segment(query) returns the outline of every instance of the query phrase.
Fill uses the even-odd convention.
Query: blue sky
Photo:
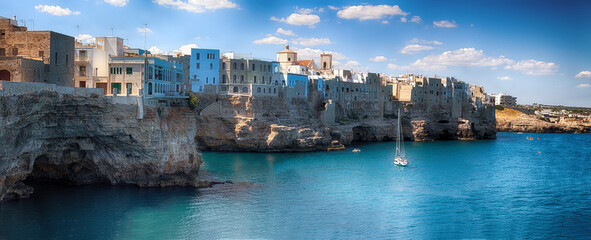
[[[144,47],[144,24],[148,24],[147,48],[162,52],[185,51],[195,46],[253,54],[256,58],[271,59],[287,44],[299,52],[299,59],[319,58],[320,52],[333,52],[336,67],[390,74],[412,73],[429,75],[452,76],[470,83],[484,86],[488,93],[506,93],[516,96],[521,104],[540,103],[591,107],[591,1],[416,1],[317,1],[171,0],[84,0],[73,1],[59,0],[37,1],[22,0],[18,1],[3,1],[0,16],[10,17],[15,15],[36,30],[50,30],[86,39],[97,36],[120,36],[131,47]]]

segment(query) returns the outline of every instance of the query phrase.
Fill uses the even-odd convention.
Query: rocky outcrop
[[[536,117],[535,115],[529,115],[510,108],[506,108],[503,110],[496,110],[497,131],[504,132],[520,132],[543,133],[591,133],[591,124],[583,124],[575,122],[569,122],[563,121],[556,123],[545,121]]]
[[[0,146],[0,196],[0,201],[27,196],[34,190],[21,182],[26,179],[56,181],[74,184],[104,183],[111,184],[125,184],[149,187],[176,186],[199,186],[198,172],[202,159],[194,140],[196,125],[194,112],[184,109],[161,109],[145,107],[143,119],[137,119],[137,105],[117,104],[107,97],[81,97],[46,92],[35,94],[6,97],[0,98]]]
[[[196,141],[202,151],[249,151],[268,152],[307,151],[335,149],[335,145],[348,145],[354,142],[372,142],[396,140],[397,113],[383,116],[379,108],[362,102],[352,110],[346,111],[343,106],[337,106],[337,110],[340,114],[334,124],[324,123],[319,119],[315,101],[297,100],[285,101],[281,99],[264,97],[217,96],[215,103],[205,104],[212,99],[202,99],[202,113],[197,119]],[[443,109],[435,109],[428,111],[419,106],[398,103],[392,109],[401,108],[405,110],[402,114],[403,133],[406,140],[422,141],[443,140],[464,140],[496,138],[494,114],[489,108],[478,111],[470,108],[459,118],[452,118],[450,112]],[[216,109],[215,114],[210,109]]]

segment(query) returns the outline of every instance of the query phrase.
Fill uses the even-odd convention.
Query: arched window
[[[233,70],[236,70],[236,65],[237,67],[236,63],[233,63]]]
[[[225,84],[227,80],[226,81],[226,76],[225,73],[222,77],[222,84]]]
[[[259,86],[257,89],[257,93],[261,93],[261,88]]]
[[[224,61],[222,65],[223,69],[224,71],[226,68],[226,64]]]
[[[210,69],[213,69],[213,63],[210,63]]]
[[[254,83],[256,84],[257,83],[257,79],[255,75],[254,77]]]
[[[239,89],[238,91],[238,87],[234,87],[233,90],[234,93],[238,93]]]
[[[241,63],[241,67],[240,70],[244,70],[244,63]]]
[[[241,75],[240,79],[240,83],[244,83],[244,75]]]
[[[247,87],[243,87],[242,90],[243,93],[248,93],[248,88]]]
[[[233,75],[233,83],[236,83],[236,75]]]
[[[278,85],[278,81],[276,79],[275,84],[276,85]]]

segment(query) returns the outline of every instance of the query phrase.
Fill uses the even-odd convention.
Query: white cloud
[[[177,9],[195,13],[202,13],[208,10],[213,10],[227,8],[237,8],[238,6],[237,4],[228,0],[168,0],[154,0],[158,5],[175,8]]]
[[[531,59],[529,60],[523,60],[516,63],[512,65],[506,66],[505,69],[509,69],[519,71],[527,75],[548,75],[553,74],[557,72],[559,67],[558,65],[552,62],[545,62]]]
[[[164,52],[156,46],[153,46],[149,48],[148,51],[152,54],[161,54]]]
[[[118,7],[122,7],[126,5],[130,1],[128,0],[104,0],[105,2]]]
[[[137,28],[137,32],[142,33],[144,33],[151,34],[152,32],[153,31],[149,28]]]
[[[368,59],[373,62],[384,62],[388,60],[386,57],[382,56],[376,56],[373,58]]]
[[[287,30],[280,27],[280,28],[277,29],[276,33],[288,36],[298,36],[291,30]]]
[[[425,51],[434,49],[434,47],[425,45],[413,44],[409,44],[411,45],[406,45],[402,50],[401,48],[400,53],[403,54],[410,55],[418,53],[421,51]]]
[[[466,66],[489,67],[494,67],[506,65],[515,63],[514,61],[503,56],[497,57],[499,58],[489,57],[484,54],[482,50],[477,50],[473,48],[463,48],[455,50],[441,53],[442,54],[428,56],[417,60],[413,63],[407,66],[400,66],[393,64],[388,65],[389,69],[404,70],[445,70],[450,66]]]
[[[406,17],[401,17],[400,20],[402,22],[407,22],[408,21]]]
[[[587,88],[591,87],[591,85],[589,84],[580,84],[575,87],[580,88]]]
[[[320,57],[321,53],[332,54],[333,64],[334,66],[338,65],[334,62],[336,62],[340,60],[348,60],[349,58],[339,52],[322,50],[323,49],[303,48],[293,47],[292,50],[298,53],[298,59],[314,59],[315,63],[320,63]]]
[[[92,36],[88,34],[80,34],[74,38],[78,41],[84,43],[93,43],[95,42],[95,38]]]
[[[298,45],[306,46],[323,45],[331,44],[332,43],[329,38],[298,38],[292,40],[292,43]]]
[[[457,26],[456,22],[453,19],[451,22],[448,20],[441,20],[439,21],[433,21],[433,25],[436,27],[445,28],[456,28]]]
[[[410,22],[417,23],[419,23],[423,20],[418,16],[413,16],[410,20]]]
[[[179,52],[183,54],[184,55],[190,55],[191,53],[191,49],[194,48],[198,48],[200,47],[196,44],[187,44],[179,47],[180,48],[172,51],[173,52],[177,53]]]
[[[359,5],[355,6],[349,6],[337,12],[337,17],[345,19],[355,19],[364,20],[379,19],[390,16],[401,15],[405,16],[408,13],[403,12],[398,5]]]
[[[340,8],[333,6],[329,5],[328,8],[331,10],[339,10]]]
[[[425,44],[438,45],[442,45],[443,43],[439,41],[434,40],[432,41],[422,40],[424,39],[413,38],[413,39],[408,42],[411,43],[416,43]]]
[[[78,11],[73,11],[68,8],[63,8],[59,6],[55,5],[38,5],[34,7],[36,11],[48,13],[55,16],[61,16],[74,15],[78,15],[81,13]]]
[[[575,78],[591,78],[591,71],[582,71],[576,75]]]
[[[279,38],[274,36],[268,35],[267,37],[260,39],[254,41],[253,43],[261,45],[259,44],[286,44],[289,42],[285,39]]]
[[[389,21],[385,20],[384,20],[380,23],[385,24],[389,24]]]
[[[283,22],[288,24],[297,26],[306,25],[311,27],[320,22],[320,17],[316,15],[312,14],[307,14],[293,13],[286,18],[281,18],[281,19],[274,17],[274,16],[269,19],[273,21]]]
[[[498,81],[499,80],[505,81],[512,80],[512,78],[507,76],[502,76],[504,77],[497,77]]]
[[[310,14],[316,12],[322,12],[325,10],[322,8],[316,8],[318,7],[312,8],[302,8],[296,7],[296,12],[302,14]]]

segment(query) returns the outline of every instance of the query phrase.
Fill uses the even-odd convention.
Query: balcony
[[[87,64],[89,63],[89,59],[88,56],[76,56],[75,59],[75,63],[78,64]]]

